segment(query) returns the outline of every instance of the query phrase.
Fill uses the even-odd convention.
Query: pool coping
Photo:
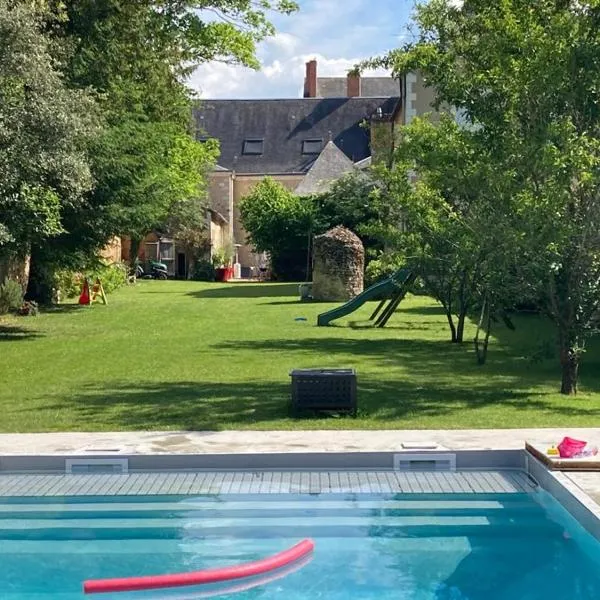
[[[4,436],[0,435],[0,475],[12,473],[25,475],[46,474],[64,474],[66,462],[74,459],[95,460],[126,460],[131,473],[155,472],[234,471],[309,471],[314,472],[337,471],[393,471],[397,458],[418,453],[425,456],[448,453],[455,456],[457,471],[479,470],[486,471],[521,471],[532,477],[535,482],[560,502],[596,539],[600,540],[600,505],[575,481],[573,472],[565,473],[553,470],[526,451],[522,442],[519,448],[487,448],[469,449],[451,448],[441,444],[436,449],[420,448],[402,449],[398,443],[393,450],[377,451],[305,451],[292,451],[288,448],[279,452],[197,452],[193,453],[161,452],[140,452],[129,447],[127,452],[116,448],[114,452],[90,451],[89,447],[76,451],[37,453],[4,453],[5,445],[1,443]],[[538,438],[550,439],[547,431],[540,429]],[[423,432],[421,439],[437,439],[429,432]],[[400,436],[403,432],[395,432]]]
[[[0,473],[64,473],[67,461],[78,459],[91,462],[101,460],[111,461],[127,460],[129,472],[142,471],[183,471],[206,470],[236,471],[259,470],[308,470],[312,471],[335,470],[393,470],[395,458],[415,455],[436,456],[442,454],[456,455],[456,470],[479,469],[525,469],[524,450],[451,450],[441,449],[417,449],[382,452],[291,452],[224,454],[136,454],[116,453],[29,455],[0,455]]]

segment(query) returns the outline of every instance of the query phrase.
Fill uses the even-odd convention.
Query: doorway
[[[186,257],[185,253],[177,253],[177,277],[182,279],[186,279]]]

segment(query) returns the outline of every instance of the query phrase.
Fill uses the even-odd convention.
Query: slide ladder
[[[408,292],[408,287],[416,280],[416,275],[410,268],[401,268],[389,278],[375,284],[344,304],[319,315],[317,321],[318,326],[328,326],[332,321],[350,314],[362,306],[367,301],[383,297],[370,318],[377,327],[384,327]]]

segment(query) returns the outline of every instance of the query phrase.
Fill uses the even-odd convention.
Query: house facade
[[[409,122],[416,115],[431,111],[432,94],[416,74],[401,78],[348,76],[319,78],[317,61],[309,61],[306,65],[303,98],[253,100],[203,100],[194,113],[198,140],[213,138],[219,139],[221,152],[217,167],[209,177],[211,247],[213,252],[224,247],[236,247],[242,277],[248,277],[262,260],[248,244],[239,213],[240,201],[266,176],[271,177],[289,189],[303,195],[326,190],[334,181],[353,169],[365,168],[377,160],[388,160],[394,149],[398,126]]]
[[[211,138],[219,139],[220,153],[218,163],[209,176],[209,209],[206,216],[212,254],[224,249],[235,250],[240,266],[239,275],[243,278],[249,277],[264,265],[264,256],[256,254],[247,242],[247,235],[241,223],[239,208],[241,200],[251,192],[254,186],[268,176],[300,195],[326,191],[333,182],[354,169],[364,169],[376,161],[389,161],[396,145],[399,127],[410,122],[414,117],[432,111],[433,93],[418,74],[410,73],[398,79],[387,77],[362,77],[356,73],[344,77],[319,77],[317,60],[306,62],[303,98],[246,100],[203,100],[194,111],[197,139],[201,141]],[[157,259],[167,264],[170,276],[189,277],[190,257],[175,241],[150,234],[141,245],[139,255],[142,260]],[[125,238],[122,249],[123,258],[128,259],[129,247]]]

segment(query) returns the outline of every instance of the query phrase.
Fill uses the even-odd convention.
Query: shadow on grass
[[[71,303],[69,304],[65,304],[51,305],[45,306],[40,309],[42,313],[51,314],[71,314],[80,311],[90,310],[90,306],[82,305],[75,303]]]
[[[241,349],[261,352],[267,365],[271,354],[293,353],[298,368],[314,366],[314,354],[327,355],[327,363],[320,366],[353,366],[353,355],[357,356],[359,419],[344,418],[342,426],[360,427],[362,419],[368,420],[371,427],[388,427],[395,421],[414,422],[418,427],[421,418],[442,417],[454,428],[462,423],[476,427],[488,427],[490,423],[480,422],[468,411],[497,407],[522,412],[522,417],[498,415],[504,427],[535,426],[530,420],[541,414],[545,417],[587,419],[590,426],[600,419],[599,402],[557,401],[556,395],[536,392],[537,386],[545,386],[554,374],[543,371],[533,373],[529,365],[499,351],[492,369],[476,367],[472,354],[447,342],[415,340],[369,340],[363,341],[329,338],[300,340],[277,339],[262,341],[241,341],[217,344],[212,348],[225,350],[233,356]],[[66,396],[49,399],[43,409],[52,412],[68,411],[81,429],[99,422],[104,428],[141,429],[218,430],[296,420],[290,416],[290,380],[287,369],[276,372],[276,381],[259,381],[260,373],[252,380],[233,382],[120,382],[99,387],[91,385]],[[378,373],[361,374],[360,363],[379,365]],[[299,425],[314,422],[314,418],[298,419]],[[34,409],[15,407],[15,412],[27,412]]]
[[[445,313],[442,306],[407,306],[406,304],[400,303],[400,304],[396,312],[399,313],[413,314],[426,315],[437,315],[445,317]]]
[[[298,296],[298,283],[287,283],[275,284],[265,283],[255,284],[237,283],[235,284],[216,284],[212,287],[190,292],[186,295],[198,298],[249,298]]]
[[[307,416],[297,419],[291,418],[289,382],[283,382],[287,377],[282,376],[282,382],[276,383],[241,382],[237,383],[198,382],[152,383],[133,385],[127,384],[108,386],[101,390],[92,386],[82,389],[79,394],[47,403],[44,409],[50,411],[68,411],[73,414],[72,421],[81,428],[98,423],[109,429],[114,428],[128,430],[170,429],[194,431],[212,431],[257,425],[283,420],[311,422],[331,418],[325,415]],[[361,418],[366,418],[384,428],[395,420],[418,420],[423,417],[446,417],[454,424],[463,422],[463,412],[498,404],[532,415],[537,411],[560,417],[580,416],[593,422],[600,417],[600,406],[565,406],[545,400],[541,394],[533,398],[530,391],[514,388],[502,390],[484,381],[479,385],[466,389],[457,386],[433,387],[422,381],[389,382],[359,375],[358,394],[359,419],[346,418],[349,427],[360,426]],[[35,409],[15,408],[15,412],[28,412]],[[512,426],[525,426],[517,418]]]
[[[5,341],[11,341],[30,340],[43,337],[40,333],[24,327],[8,325],[0,325],[0,342]]]

